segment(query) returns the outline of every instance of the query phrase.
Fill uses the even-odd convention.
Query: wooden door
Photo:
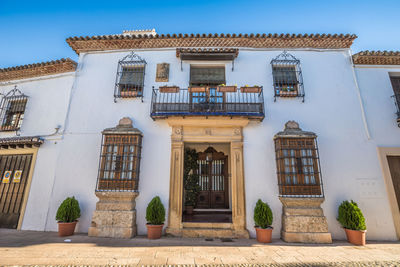
[[[228,171],[228,157],[221,152],[217,152],[214,148],[210,147],[204,152],[199,153],[199,161],[198,159],[199,167],[198,171],[199,177],[199,184],[201,188],[196,207],[202,209],[229,209],[229,194]]]
[[[400,156],[388,156],[387,158],[391,175],[395,193],[398,205],[400,208]]]
[[[0,228],[11,228],[16,229],[18,225],[25,189],[29,175],[32,158],[32,154],[23,154],[19,155],[0,155]]]

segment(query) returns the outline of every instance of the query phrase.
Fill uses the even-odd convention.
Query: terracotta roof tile
[[[358,53],[353,55],[353,60],[354,64],[365,65],[400,65],[400,51],[370,51],[366,50],[368,51],[362,51]]]
[[[241,47],[264,48],[323,48],[328,49],[349,48],[357,37],[356,35],[330,34],[216,34],[195,34],[162,34],[148,35],[144,34],[130,35],[112,35],[77,37],[71,37],[66,39],[67,42],[76,53],[95,51],[126,49],[156,48],[177,47],[229,47],[236,48]]]
[[[67,72],[71,72],[75,71],[77,64],[76,62],[68,58],[64,59],[63,59],[46,62],[37,63],[18,66],[0,69],[0,81],[4,81],[15,80],[34,77],[43,76],[54,74]]]

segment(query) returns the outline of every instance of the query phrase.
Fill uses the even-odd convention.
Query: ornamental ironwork
[[[23,120],[28,97],[24,94],[16,86],[10,91],[4,95],[0,103],[0,131],[17,131],[20,129]]]
[[[114,102],[118,98],[134,98],[139,97],[143,100],[144,81],[145,75],[145,68],[147,64],[145,60],[138,55],[132,52],[126,56],[118,61],[117,73],[114,94]]]
[[[301,97],[304,103],[305,95],[301,68],[300,64],[300,60],[295,57],[286,51],[284,51],[271,61],[272,71],[273,76],[274,98],[275,102],[277,97]]]

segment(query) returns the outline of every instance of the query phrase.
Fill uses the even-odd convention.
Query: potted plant
[[[246,85],[244,87],[243,85],[240,89],[242,93],[260,93],[261,91],[261,86],[256,85],[252,86]]]
[[[193,215],[193,210],[196,204],[198,195],[201,189],[198,183],[199,176],[196,172],[198,168],[198,155],[196,150],[187,148],[185,151],[184,160],[184,172],[183,176],[185,193],[185,210],[187,215]]]
[[[159,87],[159,91],[162,93],[178,93],[180,88],[178,86],[172,85],[173,86],[164,85]]]
[[[217,91],[220,92],[236,92],[237,90],[237,85],[228,86],[224,84],[220,84],[217,88]]]
[[[58,232],[59,236],[69,236],[74,234],[75,227],[77,223],[77,219],[80,217],[80,209],[78,201],[73,197],[68,197],[62,202],[57,211],[56,215],[56,219],[58,222]]]
[[[163,226],[164,226],[165,216],[165,209],[159,197],[155,196],[149,203],[146,210],[146,215],[147,225],[146,223],[147,231],[147,235],[148,239],[157,239],[161,238]]]
[[[347,239],[350,243],[357,245],[366,245],[366,230],[365,219],[362,212],[358,206],[357,203],[351,200],[352,201],[343,201],[340,205],[338,209],[338,217],[337,219],[344,229],[346,233]]]
[[[207,86],[203,85],[199,85],[201,86],[191,86],[187,89],[189,89],[189,92],[196,93],[202,92],[206,92],[207,88]]]
[[[297,96],[298,92],[297,94],[297,89],[293,87],[285,86],[283,86],[279,93],[280,96]]]
[[[271,210],[268,204],[263,202],[260,198],[256,204],[255,208],[254,209],[254,218],[256,234],[257,241],[261,243],[270,243],[271,241],[273,227],[271,226],[273,221],[273,215]]]

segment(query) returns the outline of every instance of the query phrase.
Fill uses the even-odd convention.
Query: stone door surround
[[[230,156],[229,163],[231,167],[232,219],[231,233],[232,237],[245,238],[249,238],[249,234],[246,228],[246,221],[245,198],[243,158],[243,127],[248,124],[248,119],[240,118],[234,118],[230,119],[224,118],[215,118],[211,119],[197,118],[172,118],[167,120],[168,124],[172,127],[171,140],[171,157],[170,180],[169,208],[167,233],[176,236],[184,236],[187,231],[183,231],[184,226],[182,222],[183,202],[183,174],[184,142],[197,143],[230,143]],[[213,234],[213,230],[207,232],[211,237]],[[218,235],[217,230],[215,230],[215,235]],[[204,224],[206,228],[208,224]]]

